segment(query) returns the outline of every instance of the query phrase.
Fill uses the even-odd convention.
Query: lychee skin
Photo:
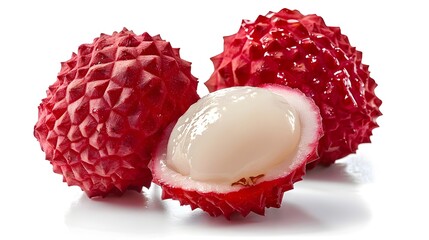
[[[362,53],[351,46],[347,36],[341,34],[340,28],[327,26],[321,17],[314,15],[304,15],[296,10],[283,9],[276,13],[272,11],[265,16],[259,16],[254,22],[245,20],[236,34],[224,38],[224,52],[212,58],[215,69],[209,80],[205,84],[210,92],[215,90],[233,86],[258,86],[265,83],[276,83],[299,89],[314,100],[320,109],[323,120],[324,137],[320,141],[318,152],[320,159],[312,163],[307,167],[312,168],[318,163],[328,166],[337,160],[351,153],[355,153],[360,143],[370,143],[370,137],[374,128],[378,127],[376,120],[381,114],[379,108],[382,102],[373,92],[377,85],[369,74],[368,65],[362,64]]]
[[[284,193],[292,189],[295,182],[302,180],[306,167],[305,162],[303,162],[300,167],[295,170],[292,174],[275,180],[263,182],[254,186],[248,188],[244,188],[236,192],[226,193],[215,193],[217,192],[203,193],[192,190],[186,190],[172,186],[163,182],[162,179],[154,178],[154,182],[163,187],[161,196],[163,200],[169,199],[178,200],[181,205],[189,205],[192,210],[199,208],[206,212],[213,217],[223,216],[227,219],[231,219],[234,214],[238,214],[244,217],[253,212],[259,215],[265,215],[265,208],[280,208]],[[315,158],[315,154],[311,158]]]
[[[54,173],[63,174],[63,180],[69,185],[77,185],[90,197],[105,196],[111,193],[120,194],[129,189],[139,191],[144,187],[149,187],[153,178],[147,166],[152,157],[152,152],[166,126],[180,117],[190,105],[199,99],[197,92],[197,79],[191,74],[190,63],[180,58],[179,49],[172,48],[169,42],[162,40],[160,36],[151,36],[147,33],[138,36],[125,28],[119,32],[115,32],[111,35],[102,34],[91,43],[81,45],[68,61],[62,63],[56,82],[47,89],[47,97],[43,99],[39,107],[38,120],[34,128],[34,134],[46,155],[46,159],[52,164]]]

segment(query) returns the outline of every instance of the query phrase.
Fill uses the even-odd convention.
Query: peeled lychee
[[[189,205],[193,209],[200,208],[212,216],[224,216],[229,219],[233,213],[245,216],[252,212],[263,215],[267,207],[280,207],[284,192],[293,188],[293,184],[301,179],[305,172],[306,164],[316,159],[317,145],[322,134],[321,119],[319,110],[312,100],[296,89],[274,85],[267,85],[262,88],[256,87],[233,87],[212,92],[193,104],[165,134],[154,160],[150,163],[154,182],[162,187],[162,199],[176,199],[183,205]]]
[[[375,95],[374,90],[378,84],[369,76],[368,66],[362,63],[362,53],[351,46],[347,36],[343,35],[338,27],[327,26],[321,17],[314,15],[304,15],[296,10],[283,9],[277,13],[271,12],[264,16],[259,16],[254,22],[245,20],[236,34],[224,38],[224,52],[212,58],[215,69],[209,80],[205,83],[210,91],[235,86],[257,86],[268,83],[275,83],[299,89],[306,95],[312,98],[320,109],[323,121],[324,136],[320,141],[318,152],[320,159],[308,166],[314,166],[317,161],[324,165],[329,165],[338,159],[356,152],[359,144],[370,142],[370,137],[374,128],[378,127],[376,120],[381,114],[379,110],[382,101]]]
[[[81,45],[68,61],[62,63],[56,82],[47,89],[47,97],[43,99],[39,107],[39,117],[34,129],[34,134],[53,167],[53,171],[63,175],[63,180],[69,185],[78,185],[89,197],[102,196],[112,193],[120,194],[129,189],[140,191],[143,186],[149,187],[153,178],[147,166],[152,157],[153,151],[166,127],[172,122],[176,121],[199,97],[197,93],[197,79],[191,75],[190,63],[180,58],[178,49],[174,48],[159,36],[150,36],[147,32],[139,36],[125,29],[110,35],[102,34],[91,43]]]

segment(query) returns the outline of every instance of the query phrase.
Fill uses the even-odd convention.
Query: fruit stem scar
[[[263,174],[262,174],[255,176],[251,176],[247,178],[242,178],[235,182],[230,185],[232,186],[238,185],[247,186],[252,186],[256,184],[257,180],[258,180],[265,175]]]

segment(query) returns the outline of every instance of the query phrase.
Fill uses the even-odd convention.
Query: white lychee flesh
[[[207,95],[191,106],[177,122],[172,130],[165,147],[158,155],[160,165],[155,164],[154,175],[160,170],[162,181],[181,188],[206,192],[213,192],[224,193],[237,190],[243,187],[253,185],[263,181],[273,180],[287,175],[309,158],[309,154],[314,153],[315,142],[320,136],[320,115],[312,100],[300,92],[289,88],[268,85],[264,87],[235,87],[218,90]]]

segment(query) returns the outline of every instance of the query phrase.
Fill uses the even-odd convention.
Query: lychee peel
[[[368,65],[362,64],[362,53],[351,45],[346,35],[342,34],[339,27],[327,26],[321,17],[313,14],[305,15],[296,10],[283,9],[278,12],[270,12],[264,16],[260,16],[254,21],[244,20],[238,32],[224,38],[224,51],[211,59],[215,69],[209,80],[205,84],[210,92],[220,89],[235,86],[258,86],[265,83],[275,83],[299,89],[314,100],[316,104],[320,109],[323,120],[324,137],[320,141],[318,152],[320,157],[308,167],[313,167],[317,163],[328,165],[343,157],[356,152],[359,144],[364,143],[369,143],[372,130],[378,126],[376,120],[381,114],[379,108],[382,102],[375,94],[376,83],[369,75]]]
[[[305,173],[307,164],[317,158],[317,146],[323,133],[321,125],[322,122],[319,110],[312,100],[298,90],[294,90],[284,86],[267,84],[262,87],[279,94],[294,95],[300,99],[305,99],[297,101],[301,104],[293,103],[294,106],[301,105],[302,123],[304,131],[300,141],[298,149],[293,161],[290,165],[280,164],[270,173],[268,173],[253,185],[232,185],[230,186],[218,185],[216,183],[192,180],[190,177],[183,175],[168,167],[167,155],[167,147],[168,141],[174,126],[173,123],[166,131],[163,140],[160,144],[156,156],[153,161],[149,164],[153,174],[153,182],[162,187],[162,199],[169,199],[178,200],[181,205],[189,205],[192,210],[200,208],[212,217],[223,216],[229,219],[234,215],[239,215],[246,216],[252,212],[261,215],[265,215],[265,209],[270,207],[277,208],[281,206],[284,192],[292,189],[295,182],[300,181]],[[223,137],[229,137],[227,132],[223,132]],[[228,149],[218,149],[218,151],[228,151]],[[192,111],[193,105],[187,110]],[[182,117],[187,117],[185,113]]]
[[[181,205],[189,205],[193,211],[194,210],[199,208],[206,212],[212,217],[223,216],[229,220],[233,214],[238,214],[245,217],[250,213],[253,212],[260,215],[265,215],[265,209],[270,207],[275,208],[279,208],[281,205],[284,193],[285,192],[293,189],[293,184],[302,179],[302,177],[305,173],[305,165],[304,163],[289,175],[283,178],[265,182],[263,182],[252,187],[244,188],[238,191],[229,193],[215,193],[217,192],[204,193],[194,190],[186,190],[161,183],[158,178],[155,181],[162,186],[162,199],[171,199],[178,200]]]
[[[183,114],[190,105],[199,99],[197,92],[197,79],[190,73],[190,63],[180,58],[179,49],[171,47],[170,43],[164,40],[158,35],[152,37],[147,33],[137,35],[125,28],[119,32],[115,32],[111,35],[102,34],[91,43],[80,45],[77,54],[73,53],[70,59],[62,63],[56,82],[47,89],[47,97],[43,99],[39,107],[38,120],[34,128],[34,134],[46,155],[46,159],[52,164],[54,173],[63,174],[63,180],[69,185],[79,186],[89,197],[104,196],[111,193],[121,194],[128,189],[139,191],[144,187],[149,187],[152,179],[151,173],[147,166],[152,157],[153,149],[157,144],[166,126],[175,121]]]

